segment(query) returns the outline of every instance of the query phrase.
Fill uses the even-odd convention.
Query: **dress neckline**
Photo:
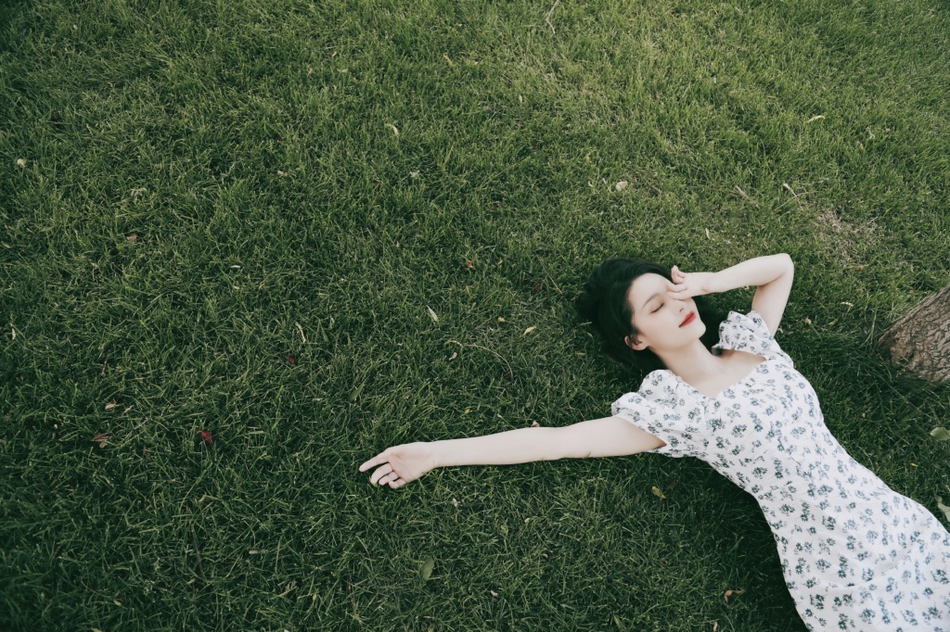
[[[724,394],[734,389],[745,382],[752,379],[759,371],[761,367],[767,363],[768,359],[758,354],[747,352],[762,359],[754,366],[750,372],[732,384],[721,390],[714,396],[707,395],[692,385],[687,382],[678,375],[667,369],[666,371],[678,382],[704,399],[712,401],[716,401]]]

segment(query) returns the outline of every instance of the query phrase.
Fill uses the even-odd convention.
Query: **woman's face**
[[[699,316],[695,302],[692,298],[681,300],[671,296],[670,291],[674,289],[673,283],[659,274],[649,273],[636,278],[628,291],[627,299],[633,313],[633,325],[637,333],[631,335],[626,338],[628,346],[636,350],[648,348],[656,353],[683,347],[695,343],[705,332],[705,326]]]

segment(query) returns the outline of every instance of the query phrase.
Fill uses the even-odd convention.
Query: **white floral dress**
[[[810,630],[843,630],[904,632],[920,630],[950,632],[950,534],[926,508],[896,492],[850,456],[825,427],[815,391],[780,348],[759,314],[753,311],[748,316],[732,312],[720,328],[720,348],[750,352],[765,358],[751,374],[713,398],[704,395],[666,369],[649,373],[638,392],[626,394],[612,405],[613,414],[626,419],[667,443],[655,451],[674,457],[692,456],[702,459],[756,498],[772,530],[782,563],[784,576],[799,613]]]

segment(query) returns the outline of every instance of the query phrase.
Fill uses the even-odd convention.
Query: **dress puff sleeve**
[[[702,415],[702,407],[686,389],[682,388],[683,383],[667,370],[659,370],[651,373],[645,378],[638,391],[625,394],[613,403],[611,409],[613,415],[624,419],[664,441],[666,445],[652,451],[674,457],[691,456],[698,450],[694,449],[700,438],[699,421]]]
[[[780,360],[792,365],[792,360],[780,347],[763,319],[756,311],[752,310],[746,315],[732,311],[720,326],[720,342],[714,346],[713,350],[735,350],[748,352],[762,357],[768,360]]]

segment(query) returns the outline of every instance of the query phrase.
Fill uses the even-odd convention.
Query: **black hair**
[[[627,297],[631,285],[640,276],[650,273],[657,274],[672,282],[671,268],[648,260],[619,258],[606,261],[589,277],[576,301],[576,305],[581,318],[590,322],[600,334],[604,342],[604,350],[611,359],[646,371],[666,368],[660,358],[648,348],[637,352],[626,344],[626,337],[637,333],[632,321],[633,313]],[[718,342],[718,326],[722,319],[719,314],[700,297],[695,297],[698,315],[706,326],[706,331],[701,340],[709,349]]]

